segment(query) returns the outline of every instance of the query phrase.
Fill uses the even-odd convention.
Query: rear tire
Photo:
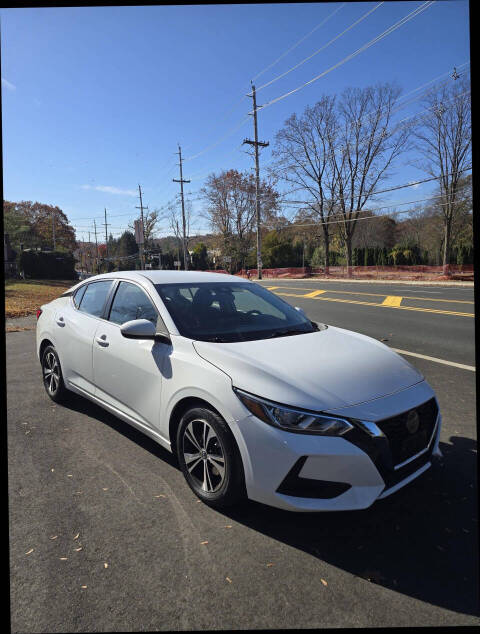
[[[223,508],[234,505],[246,497],[243,466],[239,452],[233,436],[227,424],[218,414],[209,409],[202,407],[196,407],[187,411],[183,416],[178,427],[176,441],[177,453],[180,466],[187,482],[195,494],[204,502],[213,508]]]
[[[49,397],[55,402],[59,403],[65,401],[68,396],[68,391],[65,386],[64,382],[59,358],[55,349],[52,345],[48,345],[43,352],[41,364],[42,368],[43,381],[45,389]]]

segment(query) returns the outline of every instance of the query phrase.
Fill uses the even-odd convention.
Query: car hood
[[[273,401],[301,408],[319,411],[354,405],[394,393],[422,381],[424,377],[405,360],[385,345],[372,338],[348,330],[331,327],[311,333],[263,340],[228,343],[218,343],[195,341],[194,346],[198,354],[230,376],[233,386]]]

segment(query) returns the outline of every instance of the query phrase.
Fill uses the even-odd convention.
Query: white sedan
[[[37,311],[37,350],[47,394],[57,403],[68,397],[70,391],[90,399],[175,453],[189,486],[202,501],[219,508],[246,498],[287,510],[302,511],[363,509],[407,484],[431,466],[432,455],[438,455],[441,418],[435,394],[422,375],[401,357],[380,342],[357,333],[310,321],[305,314],[256,283],[223,274],[175,271],[125,271],[94,276],[78,284]]]

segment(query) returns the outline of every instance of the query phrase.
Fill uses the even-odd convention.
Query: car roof
[[[183,283],[192,284],[204,282],[215,283],[247,282],[248,281],[240,277],[226,274],[197,271],[156,270],[135,270],[131,271],[119,271],[97,275],[90,277],[85,281],[93,281],[97,279],[121,278],[141,281],[148,278],[153,284],[162,284]]]

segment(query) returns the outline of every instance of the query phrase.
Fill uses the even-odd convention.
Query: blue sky
[[[255,80],[257,87],[277,77],[328,43],[379,3],[375,2],[318,3],[296,4],[101,7],[17,9],[1,9],[3,169],[4,198],[8,200],[35,200],[61,207],[76,228],[80,239],[93,229],[93,218],[103,223],[103,210],[106,206],[113,235],[119,235],[138,214],[138,182],[142,185],[144,201],[152,210],[166,204],[178,191],[177,142],[182,145],[185,178],[193,180],[186,188],[193,202],[192,234],[206,229],[197,195],[206,174],[224,168],[251,169],[254,163],[241,144],[245,137],[252,137],[251,99],[245,97],[251,80],[328,17],[327,21]],[[289,97],[259,111],[259,138],[272,144],[262,153],[261,164],[268,164],[275,135],[289,115],[315,103],[324,94],[337,94],[350,85],[361,87],[384,81],[396,81],[406,94],[438,76],[448,77],[454,66],[469,74],[469,21],[467,0],[439,1],[365,51]],[[264,104],[315,77],[361,47],[424,2],[385,2],[349,31],[304,64],[258,92],[258,104]],[[398,163],[387,187],[425,178],[426,174],[408,164],[411,154]],[[378,204],[424,198],[433,190],[432,183],[387,194]],[[418,99],[397,113],[399,120],[423,109]],[[169,234],[167,222],[162,223],[159,235]]]

